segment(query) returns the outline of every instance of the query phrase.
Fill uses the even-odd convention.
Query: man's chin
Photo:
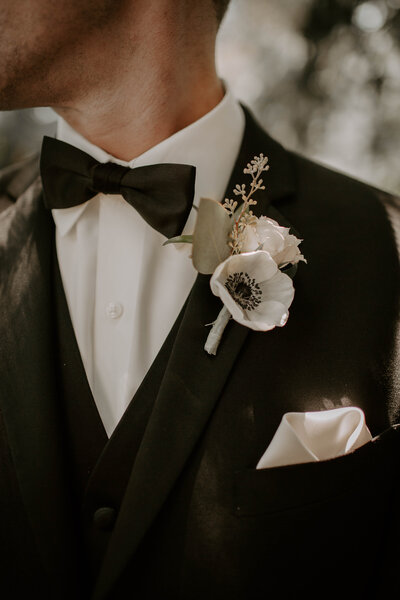
[[[23,99],[17,91],[14,86],[7,85],[2,87],[0,82],[0,111],[14,110],[23,108],[27,108],[26,99]]]
[[[11,89],[9,87],[2,89],[0,87],[0,111],[7,111],[31,108],[44,105],[38,99],[31,96],[30,97],[25,93],[18,92],[15,88]]]
[[[6,111],[31,108],[47,105],[50,86],[47,82],[39,85],[39,82],[44,81],[39,77],[27,77],[26,72],[17,74],[17,70],[14,70],[14,77],[7,77],[5,73],[0,73],[0,111]]]

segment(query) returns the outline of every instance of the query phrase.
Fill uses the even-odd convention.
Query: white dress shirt
[[[189,257],[190,245],[170,245],[163,247],[164,237],[149,226],[131,206],[119,195],[98,195],[79,207],[52,210],[56,228],[56,245],[61,274],[72,322],[88,381],[107,434],[111,435],[155,358],[179,313],[196,278],[196,272]],[[157,163],[182,163],[196,166],[195,206],[202,196],[222,200],[241,143],[244,127],[244,115],[240,106],[228,90],[222,101],[212,110],[200,119],[129,162],[118,160],[86,140],[63,120],[59,118],[57,133],[58,138],[88,153],[100,162],[111,161],[125,166],[136,167]],[[191,211],[184,233],[192,233],[195,220],[195,210]]]

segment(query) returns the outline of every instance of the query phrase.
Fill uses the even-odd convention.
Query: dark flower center
[[[254,310],[261,302],[262,292],[258,283],[245,272],[240,272],[229,275],[225,283],[226,288],[236,303],[244,310]]]

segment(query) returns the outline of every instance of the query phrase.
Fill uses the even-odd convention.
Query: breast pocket
[[[306,593],[308,598],[384,598],[382,586],[393,579],[397,568],[392,568],[400,559],[399,527],[400,427],[396,425],[353,453],[332,460],[260,470],[252,469],[236,473],[234,485],[232,510],[240,524],[242,539],[248,539],[246,559],[251,581],[257,590],[267,593],[266,580],[258,576],[262,569],[267,570],[270,586],[284,598],[294,598],[299,592]],[[281,594],[282,583],[286,592]]]
[[[291,510],[314,505],[323,502],[335,501],[364,489],[364,493],[378,489],[383,493],[391,488],[400,475],[398,470],[400,461],[400,425],[396,425],[354,452],[334,459],[318,462],[290,465],[282,467],[263,469],[250,469],[237,472],[234,479],[233,510],[238,517],[254,516]]]

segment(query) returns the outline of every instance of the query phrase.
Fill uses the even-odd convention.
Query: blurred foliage
[[[251,108],[269,132],[288,147],[381,187],[400,193],[400,0],[232,0],[221,28],[217,49],[217,63],[221,75],[239,98]],[[6,164],[38,149],[43,133],[50,134],[54,129],[54,115],[49,108],[0,113],[0,164]]]
[[[400,193],[400,0],[295,0],[233,0],[219,39],[218,59],[221,72],[238,97],[251,106],[261,122],[272,135],[291,148],[376,185]]]

